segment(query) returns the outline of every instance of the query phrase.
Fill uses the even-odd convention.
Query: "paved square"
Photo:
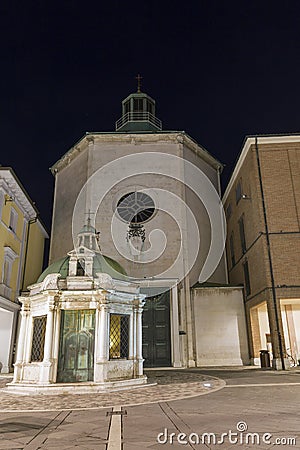
[[[23,396],[8,394],[2,391],[0,395],[1,404],[0,419],[0,449],[24,449],[28,450],[47,449],[74,449],[127,450],[188,448],[195,449],[221,448],[225,449],[244,448],[242,449],[300,448],[300,415],[299,411],[300,397],[300,371],[296,370],[285,372],[264,371],[254,368],[232,369],[200,369],[149,371],[151,380],[156,379],[159,385],[140,389],[98,395],[92,400],[88,395],[58,396]],[[220,378],[227,383],[216,383],[213,393],[202,384],[210,384],[215,377]],[[246,443],[246,433],[250,433],[250,442]],[[263,442],[263,437],[267,432],[269,441]],[[235,444],[235,438],[235,432],[241,441]],[[200,436],[199,444],[195,442],[196,436]],[[247,430],[241,431],[240,426],[246,426]],[[231,442],[227,434],[231,429]],[[1,376],[1,384],[7,381]],[[204,433],[206,433],[204,442],[201,442]]]

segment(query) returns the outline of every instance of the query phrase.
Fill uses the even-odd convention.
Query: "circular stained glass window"
[[[141,192],[131,192],[121,197],[117,204],[117,210],[120,217],[125,221],[129,223],[141,223],[145,222],[151,218],[154,213],[155,209],[154,202],[150,196],[145,193]]]

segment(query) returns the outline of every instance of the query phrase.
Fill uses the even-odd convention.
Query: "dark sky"
[[[293,1],[180,1],[91,1],[3,0],[0,5],[1,91],[0,106],[1,148],[0,164],[13,167],[40,211],[43,220],[49,228],[51,215],[53,180],[48,168],[59,158],[87,131],[114,131],[114,122],[121,116],[121,100],[136,89],[135,75],[140,72],[143,76],[143,90],[157,100],[157,115],[163,122],[164,130],[184,130],[227,166],[224,172],[223,183],[227,181],[245,136],[249,134],[299,132],[300,37],[299,2]]]

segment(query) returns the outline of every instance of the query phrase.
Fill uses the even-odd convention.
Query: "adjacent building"
[[[260,349],[267,349],[271,352],[274,368],[289,367],[288,355],[292,355],[295,360],[300,359],[300,135],[279,135],[247,137],[223,198],[227,221],[227,255],[229,279],[230,283],[244,285],[245,303],[251,361],[258,364]]]
[[[19,306],[18,297],[21,291],[37,279],[42,269],[44,249],[44,241],[48,236],[44,226],[38,217],[38,211],[11,167],[0,167],[0,343],[0,368],[2,373],[7,373],[12,370],[13,358],[18,318]]]

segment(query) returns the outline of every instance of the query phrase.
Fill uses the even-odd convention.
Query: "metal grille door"
[[[57,382],[80,382],[93,380],[94,366],[94,346],[95,324],[95,310],[79,310],[75,311],[62,310],[60,341],[60,348],[58,366],[58,373]]]

